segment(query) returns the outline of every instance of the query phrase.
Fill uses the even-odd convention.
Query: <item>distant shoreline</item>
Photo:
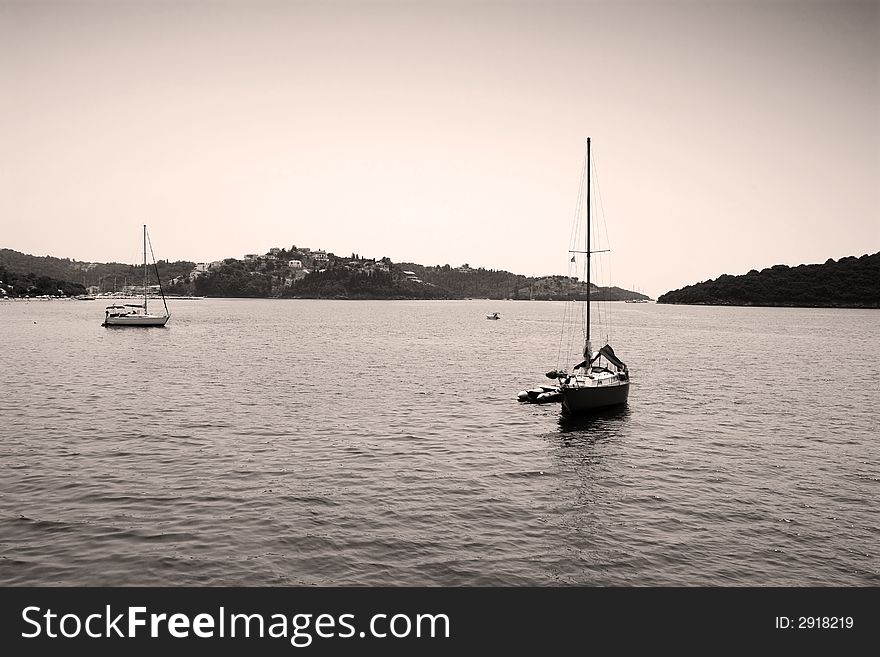
[[[880,251],[878,253],[844,257],[837,261],[829,259],[823,264],[807,264],[791,267],[782,264],[736,276],[725,274],[713,280],[705,281],[663,294],[657,299],[658,303],[666,304],[689,305],[826,308],[880,309]]]
[[[773,303],[756,303],[714,302],[708,302],[704,301],[696,302],[681,302],[657,301],[657,305],[696,306],[727,307],[756,307],[765,308],[769,307],[782,308],[834,309],[866,309],[873,310],[880,309],[880,304],[817,304]]]
[[[470,301],[491,302],[528,302],[569,301],[564,299],[502,299],[480,298],[417,298],[409,297],[387,298],[311,297],[225,297],[217,296],[195,297],[178,297],[166,295],[166,301],[234,300],[300,301],[305,300],[338,301],[411,301],[456,302]],[[653,305],[724,307],[744,308],[748,307],[761,308],[831,309],[856,310],[880,310],[880,304],[847,305],[843,304],[788,304],[774,303],[760,304],[756,303],[710,302],[652,302]],[[79,301],[99,304],[103,301],[137,299],[142,298],[137,296],[123,297],[116,296],[92,299],[79,299],[72,297],[0,297],[0,302],[17,302]],[[611,300],[605,302],[616,303],[626,303],[620,300]],[[151,300],[161,300],[161,297],[150,297]]]

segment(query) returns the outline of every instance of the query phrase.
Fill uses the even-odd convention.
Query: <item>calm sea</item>
[[[880,453],[877,446],[880,399],[880,316],[877,311],[761,308],[722,308],[614,303],[614,347],[633,373],[629,404],[623,410],[572,423],[561,420],[558,405],[522,405],[515,400],[518,390],[547,382],[542,373],[556,366],[563,302],[379,302],[236,300],[171,301],[173,316],[166,329],[104,329],[102,301],[1,302],[2,360],[0,379],[0,585],[703,585],[880,586]],[[501,312],[502,321],[485,321],[491,311]]]

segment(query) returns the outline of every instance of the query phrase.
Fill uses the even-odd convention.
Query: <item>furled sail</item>
[[[599,356],[603,356],[612,364],[620,370],[626,370],[627,366],[618,358],[616,356],[611,346],[607,344],[601,348],[593,358],[591,362],[599,358]]]

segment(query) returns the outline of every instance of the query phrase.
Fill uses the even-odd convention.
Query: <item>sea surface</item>
[[[627,407],[573,422],[561,418],[559,406],[520,404],[516,392],[545,382],[542,374],[556,366],[566,302],[235,300],[171,300],[172,318],[165,329],[106,329],[101,301],[0,302],[0,585],[297,585],[880,586],[880,312],[867,310],[698,307],[611,303],[614,350],[630,367],[633,382]],[[497,310],[501,321],[484,319]]]

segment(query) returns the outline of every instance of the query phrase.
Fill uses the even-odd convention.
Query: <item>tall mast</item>
[[[591,250],[590,229],[591,219],[590,210],[591,202],[590,179],[590,138],[586,138],[586,207],[587,211],[586,218],[586,273],[587,291],[586,314],[586,336],[584,354],[585,358],[589,359],[592,355],[590,341],[590,308],[591,304],[590,299],[590,292]]]
[[[144,313],[147,314],[147,263],[146,254],[147,244],[146,225],[143,225],[143,229],[144,233],[143,238],[144,269]]]

